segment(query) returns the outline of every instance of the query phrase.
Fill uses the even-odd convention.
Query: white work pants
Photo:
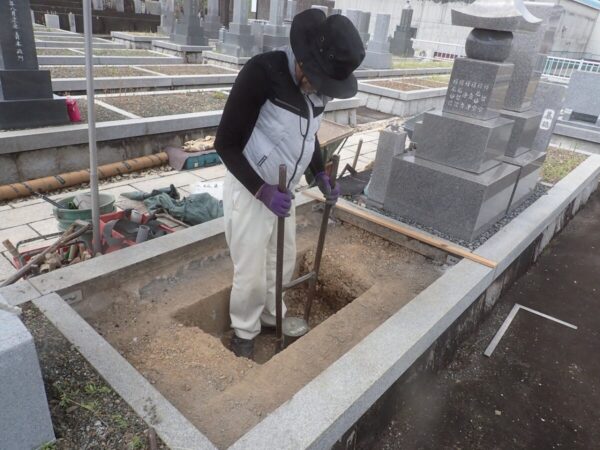
[[[275,281],[277,234],[277,216],[247,190],[229,171],[225,176],[223,196],[225,234],[234,267],[232,290],[230,300],[230,314],[232,326],[237,336],[246,339],[252,339],[260,333],[261,323],[271,326],[275,326]],[[296,233],[295,212],[295,205],[293,201],[289,216],[285,221],[283,280],[284,284],[290,281],[295,267],[296,250],[295,237]],[[283,312],[284,317],[286,309],[284,303]]]

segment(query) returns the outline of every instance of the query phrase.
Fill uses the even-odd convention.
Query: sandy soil
[[[265,330],[257,344],[258,362],[236,357],[222,343],[228,338],[228,294],[232,271],[229,257],[207,257],[212,261],[199,269],[178,270],[177,275],[158,279],[143,287],[115,288],[114,292],[104,292],[102,296],[114,296],[116,301],[107,309],[86,319],[197,426],[220,447],[228,446],[271,411],[277,407],[428,285],[441,275],[441,269],[413,252],[348,225],[330,227],[322,265],[320,281],[311,319],[312,331],[274,358],[275,342],[272,330]],[[298,266],[301,272],[312,266],[313,250],[316,240],[315,226],[299,232],[298,247],[301,256]],[[304,308],[305,289],[298,289],[289,293],[286,299],[290,315],[301,316]]]

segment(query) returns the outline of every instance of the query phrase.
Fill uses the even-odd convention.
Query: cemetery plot
[[[36,50],[38,56],[82,56],[82,53],[71,50],[73,49],[51,48],[39,48]]]
[[[573,151],[555,147],[549,147],[547,152],[546,159],[542,167],[541,173],[542,181],[553,184],[559,181],[567,175],[584,161],[588,156],[584,154]]]
[[[124,95],[114,96],[98,97],[104,102],[144,118],[160,116],[220,110],[222,110],[225,104],[227,97],[226,93],[219,91],[202,91],[198,92],[192,92],[160,94]]]
[[[407,78],[373,81],[369,81],[368,84],[384,87],[390,89],[401,91],[413,91],[434,88],[444,88],[448,86],[448,77],[444,83],[443,78],[426,77],[424,78]]]
[[[281,404],[439,277],[442,272],[432,261],[407,249],[344,223],[329,229],[311,331],[290,347],[275,356],[274,335],[267,330],[258,338],[256,362],[236,357],[224,346],[230,336],[228,305],[232,269],[230,259],[219,245],[203,243],[191,253],[179,254],[169,267],[169,276],[158,265],[149,266],[145,274],[127,276],[127,286],[136,286],[137,299],[126,286],[113,285],[108,290],[87,296],[83,302],[74,306],[78,313],[108,340],[122,355],[219,448],[226,448],[267,414]],[[302,226],[298,234],[298,270],[309,268],[318,230],[320,214],[310,211],[299,215]],[[305,297],[300,291],[291,291],[285,296],[291,315],[302,314]],[[209,258],[211,263],[200,263]]]
[[[452,67],[454,61],[429,60],[414,58],[393,58],[393,69],[402,69],[425,68],[439,68]]]
[[[105,77],[123,77],[146,76],[152,76],[147,72],[143,71],[130,66],[94,66],[94,78]],[[51,71],[51,75],[53,79],[68,78],[85,78],[85,66],[42,66],[41,69]]]
[[[177,76],[178,75],[205,75],[231,73],[237,73],[237,71],[216,66],[204,64],[187,64],[183,65],[176,65],[164,66],[160,65],[150,66],[142,66],[143,68],[167,75]]]

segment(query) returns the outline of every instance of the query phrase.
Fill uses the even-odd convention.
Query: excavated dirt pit
[[[282,352],[275,354],[275,339],[273,331],[264,329],[257,341],[256,361],[235,357],[224,344],[232,334],[229,328],[228,301],[232,274],[232,265],[226,249],[220,246],[208,246],[195,261],[174,261],[162,275],[146,274],[138,279],[125,276],[123,284],[86,296],[85,301],[74,306],[117,350],[196,426],[221,449],[227,447],[279,406],[434,281],[442,274],[442,268],[419,254],[350,225],[338,223],[330,226],[321,267],[321,276],[310,322],[311,331]],[[298,273],[304,273],[311,267],[317,238],[319,215],[312,212],[298,218]],[[307,288],[297,288],[287,292],[285,300],[289,316],[302,316]]]

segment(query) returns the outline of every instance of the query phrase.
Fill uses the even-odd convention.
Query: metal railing
[[[452,60],[458,57],[465,56],[464,44],[460,44],[448,43],[412,38],[413,48],[415,51],[415,57],[421,57],[430,59],[447,60]]]
[[[590,61],[582,59],[573,59],[551,56],[547,56],[542,74],[547,77],[556,79],[558,81],[568,81],[573,72],[578,70],[582,71],[600,73],[600,62]]]

